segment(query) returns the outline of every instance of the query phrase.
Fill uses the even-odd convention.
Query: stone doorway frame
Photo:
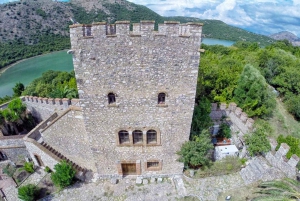
[[[125,176],[130,175],[141,175],[141,161],[139,160],[125,160],[123,161],[119,161],[117,162],[117,166],[118,174],[121,175]],[[123,165],[128,164],[135,164],[136,172],[136,174],[124,174],[122,166],[123,163]]]
[[[38,166],[43,167],[44,167],[44,164],[41,158],[42,157],[37,154],[33,154],[34,156],[35,161],[37,162]]]

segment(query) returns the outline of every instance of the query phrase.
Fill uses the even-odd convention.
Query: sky
[[[300,37],[300,0],[223,0],[225,1],[217,0],[144,0],[128,0],[131,2],[146,6],[152,10],[163,16],[181,16],[196,17],[202,19],[213,19],[220,20],[230,25],[234,26],[256,33],[266,35],[277,33],[281,31],[288,31]]]

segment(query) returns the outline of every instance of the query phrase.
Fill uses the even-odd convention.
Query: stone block
[[[227,104],[225,103],[221,103],[220,105],[220,109],[223,110],[225,110],[227,108]]]
[[[238,107],[237,107],[235,111],[236,116],[240,117],[239,116],[241,115],[242,111],[242,109]]]
[[[156,182],[156,178],[152,177],[150,180],[150,183],[155,183]]]
[[[117,184],[118,183],[118,179],[116,178],[111,178],[110,181],[111,184]]]
[[[149,183],[148,179],[143,179],[143,184],[148,184]]]
[[[137,177],[136,180],[136,184],[142,184],[143,182],[143,178],[141,177]]]
[[[234,112],[237,106],[237,104],[232,102],[232,103],[229,104],[229,109],[230,111]]]
[[[157,183],[161,183],[163,180],[164,179],[160,177],[158,178],[157,179]]]
[[[212,103],[211,106],[212,109],[210,110],[214,111],[217,110],[217,103]]]
[[[247,114],[244,112],[242,112],[240,118],[243,122],[246,122],[248,118]]]
[[[270,139],[271,151],[275,151],[275,147],[276,148],[278,144],[276,140],[274,139]]]
[[[296,165],[297,165],[299,161],[299,157],[297,155],[293,154],[289,160],[288,163],[291,167],[296,167]]]

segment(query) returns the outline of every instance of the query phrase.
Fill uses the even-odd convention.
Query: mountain
[[[141,20],[155,20],[157,29],[157,23],[162,23],[167,20],[176,20],[184,23],[190,21],[204,22],[203,32],[203,36],[213,38],[236,41],[240,40],[245,41],[257,42],[264,46],[273,42],[273,39],[265,36],[252,33],[236,27],[230,26],[221,21],[215,20],[201,20],[196,18],[184,17],[165,17],[161,16],[144,6],[134,4],[124,0],[71,0],[69,3],[65,2],[59,2],[51,0],[23,0],[0,5],[0,68],[21,59],[57,50],[66,49],[70,47],[69,36],[69,26],[71,23],[70,18],[75,19],[77,22],[85,24],[100,21],[106,21],[113,24],[116,20],[129,20],[132,22],[138,22]]]
[[[293,44],[295,46],[300,46],[300,38],[298,37],[294,34],[290,32],[286,31],[284,31],[270,35],[270,37],[276,40],[287,40]]]

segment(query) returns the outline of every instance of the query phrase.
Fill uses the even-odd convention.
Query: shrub
[[[32,201],[36,200],[37,196],[38,196],[39,190],[36,186],[32,184],[28,184],[28,185],[23,186],[18,189],[18,198],[19,198],[24,201]]]
[[[46,166],[44,170],[45,172],[50,173],[52,172],[50,168],[47,166]]]
[[[221,137],[224,138],[224,137],[228,139],[229,138],[231,138],[231,133],[230,126],[226,123],[221,123],[220,128],[218,132],[217,137]]]
[[[14,177],[13,176],[16,170],[16,168],[8,164],[4,169],[3,167],[3,173],[4,173],[10,177]]]
[[[256,131],[250,134],[245,135],[245,143],[246,141],[248,151],[251,156],[259,155],[263,153],[268,152],[271,148],[270,144],[265,133],[261,130],[260,129],[256,129]]]
[[[33,173],[34,171],[34,164],[31,162],[25,162],[24,166],[24,170],[28,172],[29,173]]]
[[[204,130],[200,135],[201,136],[194,136],[194,140],[192,141],[188,141],[183,144],[181,148],[177,153],[180,156],[179,161],[184,163],[185,165],[190,167],[205,166],[209,165],[211,161],[210,159],[209,152],[213,147],[210,136],[208,130]]]
[[[53,181],[54,185],[62,189],[68,186],[72,183],[73,180],[75,175],[75,171],[70,164],[63,160],[60,163],[56,164],[54,168],[55,172],[54,171],[51,175],[51,180]]]
[[[296,154],[299,158],[300,156],[300,139],[292,136],[288,136],[285,138],[284,139],[283,135],[279,135],[281,136],[278,136],[277,140],[278,146],[277,144],[276,150],[278,150],[281,144],[281,143],[285,143],[289,145],[290,147],[290,149],[286,155],[286,156],[289,160],[293,154]]]

